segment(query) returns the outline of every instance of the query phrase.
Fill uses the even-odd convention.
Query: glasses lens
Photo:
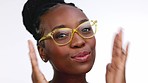
[[[58,44],[60,45],[64,45],[70,42],[71,39],[73,34],[75,33],[75,31],[73,32],[74,31],[70,28],[59,28],[61,29],[57,29],[53,31],[52,36],[53,40]],[[96,26],[97,28],[96,23],[97,22],[90,21],[86,21],[88,22],[85,22],[81,24],[76,28],[76,32],[82,37],[85,38],[89,38],[93,37],[96,32]]]
[[[72,30],[68,28],[60,28],[62,29],[58,29],[54,31],[53,36],[54,41],[55,41],[59,44],[64,44],[68,42],[70,40],[71,36]]]
[[[93,36],[94,36],[94,35],[96,31],[96,23],[95,23],[88,21],[86,22],[85,22],[78,27],[77,29],[80,35],[85,38],[89,38]]]

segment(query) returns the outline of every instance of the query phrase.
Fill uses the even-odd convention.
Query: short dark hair
[[[23,8],[22,14],[23,18],[23,21],[24,25],[26,28],[33,36],[38,42],[41,37],[41,34],[39,28],[40,22],[39,17],[43,15],[46,11],[49,11],[47,10],[58,4],[64,4],[76,7],[74,3],[65,3],[64,0],[28,0],[25,4]]]

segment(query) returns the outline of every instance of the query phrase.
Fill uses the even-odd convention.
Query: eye
[[[81,31],[85,33],[92,31],[91,27],[85,27],[84,29],[83,27]]]
[[[68,37],[70,35],[67,33],[59,33],[61,32],[54,34],[54,38],[57,39],[64,39]]]

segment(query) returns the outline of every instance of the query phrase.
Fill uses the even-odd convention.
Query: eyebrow
[[[78,26],[83,23],[89,20],[87,19],[83,19],[82,21],[81,19]]]
[[[58,25],[60,26],[55,26],[52,30],[52,31],[59,28],[63,28],[67,26],[64,25]]]
[[[58,25],[60,26],[55,26],[52,30],[52,31],[59,28],[65,28],[67,26],[63,25]],[[89,20],[87,19],[82,19],[84,20],[80,20],[78,26],[83,23]]]

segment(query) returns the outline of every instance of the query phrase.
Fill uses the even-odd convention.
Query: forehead
[[[55,26],[64,25],[68,27],[75,27],[80,24],[79,23],[79,22],[85,19],[87,19],[86,15],[79,9],[75,7],[67,5],[63,5],[61,4],[56,7],[52,9],[49,9],[48,12],[41,16],[40,21],[41,19],[41,24],[40,22],[41,27],[43,27],[48,30],[50,30],[54,28]]]

